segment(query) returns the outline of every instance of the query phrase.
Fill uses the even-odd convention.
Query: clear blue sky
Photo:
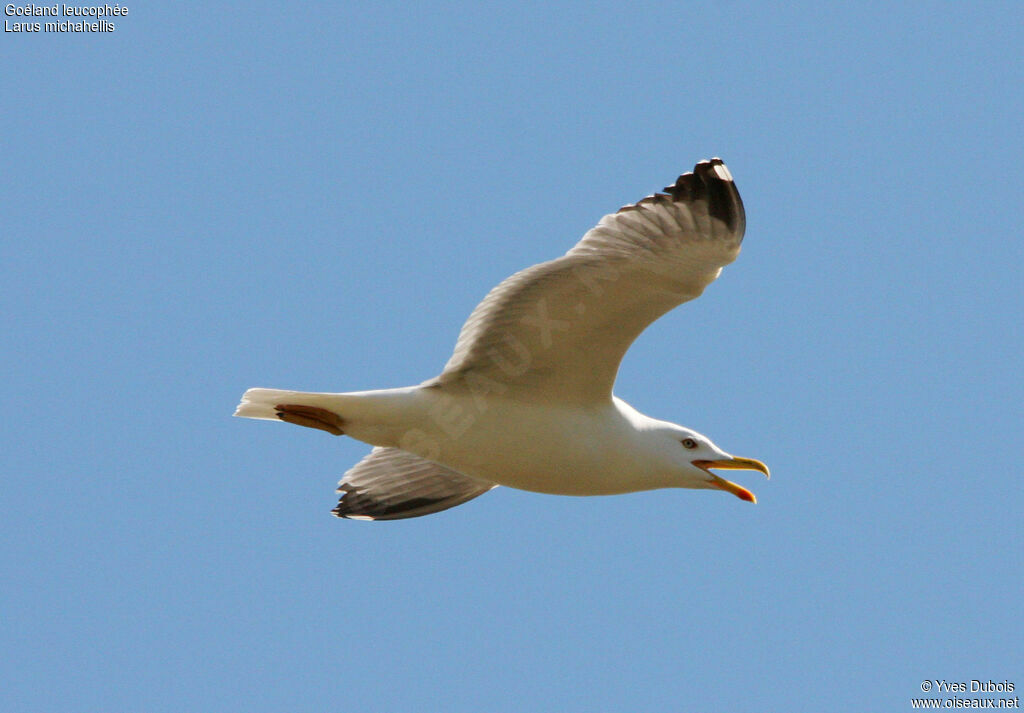
[[[414,4],[132,3],[110,34],[12,34],[0,37],[3,393],[0,627],[0,709],[19,712],[202,711],[908,711],[923,679],[1024,681],[1021,222],[1024,11],[1019,3],[686,4],[561,3]],[[437,516],[392,523],[342,522],[330,516],[336,481],[369,447],[312,430],[229,418],[244,388],[256,386],[336,391],[408,385],[438,373],[469,310],[503,276],[566,251],[600,216],[655,190],[712,154],[726,159],[747,205],[744,253],[700,299],[673,312],[641,337],[624,362],[616,392],[644,412],[699,429],[728,450],[768,462],[774,478],[736,474],[760,499],[755,507],[720,493],[674,490],[604,498],[560,498],[502,489]]]

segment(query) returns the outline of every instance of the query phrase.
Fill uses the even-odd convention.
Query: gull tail
[[[260,388],[254,388],[246,391],[233,416],[269,420],[277,420],[327,431],[335,435],[344,435],[344,421],[338,411],[345,394],[292,391]]]
[[[238,417],[271,420],[280,420],[276,412],[276,406],[280,404],[292,404],[330,409],[337,404],[338,394],[294,391],[262,388],[247,389],[233,415]]]

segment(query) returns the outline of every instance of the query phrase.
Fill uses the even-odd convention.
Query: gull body
[[[711,488],[707,473],[691,464],[693,459],[720,460],[732,458],[694,430],[648,417],[617,397],[607,403],[587,406],[557,404],[475,395],[442,386],[412,387],[334,394],[310,394],[302,392],[272,392],[274,398],[343,414],[344,434],[377,447],[401,449],[485,482],[535,492],[564,495],[608,495],[671,487]],[[679,447],[686,437],[702,443],[699,451]]]
[[[626,349],[647,325],[678,304],[697,297],[738,254],[745,224],[742,203],[728,170],[718,158],[702,162],[666,190],[603,218],[567,255],[517,273],[494,288],[463,325],[453,355],[440,375],[419,385],[394,389],[337,393],[249,389],[234,415],[292,423],[352,437],[376,447],[342,478],[336,516],[358,519],[397,519],[428,514],[460,504],[500,485],[536,492],[566,495],[607,495],[671,487],[722,490],[754,503],[751,491],[711,473],[711,468],[769,471],[760,461],[732,456],[694,430],[644,415],[611,393],[615,376]]]

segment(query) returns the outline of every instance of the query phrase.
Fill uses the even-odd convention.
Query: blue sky
[[[135,4],[107,35],[3,33],[2,230],[3,517],[0,521],[0,708],[6,711],[699,711],[908,710],[924,679],[1013,681],[1023,687],[1021,369],[1022,19],[1019,3],[666,4],[585,3],[302,5]],[[501,489],[444,514],[387,524],[332,519],[335,482],[369,447],[316,431],[229,418],[243,390],[255,386],[335,391],[410,385],[439,372],[471,307],[506,274],[565,252],[600,216],[653,191],[712,154],[726,159],[747,205],[744,253],[702,297],[663,318],[639,339],[621,367],[616,393],[644,412],[696,428],[730,451],[766,461],[774,477],[735,476],[759,495],[756,507],[719,493],[673,490],[603,498],[562,498]]]

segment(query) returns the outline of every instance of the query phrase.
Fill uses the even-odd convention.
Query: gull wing
[[[416,517],[433,513],[459,505],[494,488],[496,484],[475,479],[397,448],[376,447],[344,475],[336,491],[343,495],[332,513],[341,518],[372,520],[389,520]]]
[[[440,375],[424,384],[499,394],[512,390],[519,399],[533,398],[546,402],[589,404],[610,401],[618,367],[631,342],[654,320],[681,303],[696,298],[738,254],[745,229],[745,216],[741,198],[724,163],[718,158],[698,163],[693,172],[681,175],[673,185],[603,218],[564,256],[514,274],[495,287],[475,309],[462,328],[452,356]]]

